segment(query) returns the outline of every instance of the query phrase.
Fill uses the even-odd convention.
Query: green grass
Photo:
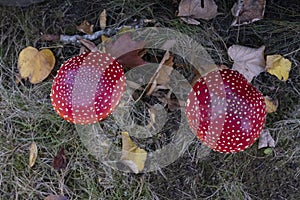
[[[208,22],[202,20],[200,26],[187,25],[174,15],[177,8],[175,1],[94,1],[88,4],[83,1],[66,1],[56,0],[26,8],[14,8],[0,7],[0,175],[0,199],[41,199],[50,194],[58,194],[62,192],[71,199],[221,199],[299,199],[300,153],[300,41],[299,30],[300,6],[293,1],[280,1],[266,6],[265,20],[239,27],[229,27],[233,17],[229,14],[234,1],[217,0],[220,15]],[[279,99],[279,109],[268,116],[266,126],[276,141],[276,146],[271,154],[265,155],[262,150],[257,150],[257,143],[243,153],[228,155],[212,152],[202,158],[202,154],[206,151],[196,139],[183,156],[170,165],[158,171],[138,175],[123,173],[106,167],[88,152],[76,131],[75,127],[59,118],[53,110],[49,95],[52,82],[56,70],[43,82],[34,86],[26,81],[16,84],[18,53],[26,46],[31,45],[38,48],[51,46],[57,61],[55,69],[58,69],[63,61],[79,52],[79,46],[54,42],[43,42],[39,40],[41,33],[76,34],[76,26],[85,18],[99,27],[96,21],[104,7],[108,13],[108,23],[110,27],[116,27],[122,24],[131,24],[134,18],[142,18],[155,19],[158,26],[173,28],[192,37],[206,47],[216,63],[232,64],[226,53],[228,47],[233,44],[238,44],[256,47],[266,44],[266,54],[284,54],[292,63],[292,69],[288,82],[282,82],[267,73],[262,73],[253,82],[264,94]],[[60,147],[65,147],[68,165],[64,173],[57,173],[52,166],[52,161]],[[28,168],[29,156],[29,147],[32,141],[36,142],[39,152],[34,168]],[[111,119],[102,123],[110,128]]]

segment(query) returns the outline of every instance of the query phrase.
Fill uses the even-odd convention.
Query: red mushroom
[[[214,150],[222,153],[239,152],[244,150],[252,145],[258,138],[264,125],[266,117],[266,106],[262,94],[248,82],[243,75],[236,71],[228,69],[224,69],[208,73],[205,77],[201,77],[196,83],[189,94],[186,105],[186,115],[190,126],[197,136],[205,145]]]
[[[116,59],[110,56],[106,53],[96,52],[87,52],[69,59],[62,65],[54,79],[50,96],[51,96],[52,105],[59,116],[72,123],[79,124],[90,124],[95,123],[104,119],[111,114],[119,102],[125,90],[125,78],[123,69]]]

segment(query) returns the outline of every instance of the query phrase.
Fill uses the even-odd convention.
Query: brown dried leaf
[[[18,60],[18,66],[20,74],[22,78],[29,78],[29,80],[32,84],[36,84],[42,81],[49,75],[53,68],[55,64],[55,58],[51,50],[47,49],[43,49],[39,52],[36,48],[29,46],[28,46],[20,52]]]
[[[45,198],[43,199],[46,200],[68,200],[68,198],[62,195],[50,195]]]
[[[278,99],[272,99],[271,97],[267,96],[264,97],[264,98],[266,105],[266,112],[268,113],[272,113],[276,111],[278,107]]]
[[[81,39],[79,40],[82,45],[83,45],[88,49],[93,52],[98,51],[97,47],[92,41],[85,39]]]
[[[151,78],[149,82],[151,85],[146,94],[147,95],[149,96],[150,95],[154,92],[158,85],[166,86],[169,83],[170,79],[170,74],[172,73],[173,69],[173,64],[174,64],[172,55],[170,55],[169,51],[166,51],[166,52],[157,69],[153,76]],[[148,86],[147,87],[148,89]]]
[[[100,15],[99,24],[100,22],[100,27],[102,30],[106,28],[106,24],[107,16],[105,8],[101,13]]]
[[[141,57],[144,55],[145,51],[143,51],[144,45],[145,47],[145,42],[143,41],[135,41],[131,39],[131,34],[130,32],[126,32],[119,37],[114,41],[107,41],[105,42],[106,48],[106,52],[117,58],[120,63],[121,64],[125,67],[132,68],[141,65],[145,64],[145,62]]]
[[[64,148],[61,148],[58,152],[54,159],[52,164],[55,170],[56,169],[57,171],[61,170],[64,170],[66,168],[67,164],[67,162],[66,157],[64,152]]]
[[[76,26],[76,29],[81,32],[88,34],[93,34],[93,29],[94,25],[90,24],[87,20],[85,20],[78,26]]]
[[[30,150],[29,161],[29,167],[33,167],[37,158],[38,152],[37,146],[35,142],[32,142],[30,146]]]
[[[244,46],[238,45],[232,45],[228,50],[228,54],[234,62],[233,67],[232,69],[238,71],[245,76],[246,79],[250,82],[251,82],[253,78],[259,74],[264,71],[265,66],[265,62],[264,55],[265,46],[261,46],[260,48],[252,48]]]
[[[231,10],[232,14],[232,15],[236,17],[237,18],[233,21],[232,26],[239,26],[237,25],[247,24],[263,19],[265,9],[266,1],[267,0],[239,0],[238,3],[235,3]]]
[[[182,0],[179,5],[179,11],[178,16],[183,17],[190,17],[196,19],[204,19],[209,20],[213,18],[217,15],[217,8],[218,8],[214,1],[215,0]]]
[[[260,135],[259,140],[258,149],[264,148],[267,147],[275,147],[275,142],[270,133],[268,129],[263,129]]]

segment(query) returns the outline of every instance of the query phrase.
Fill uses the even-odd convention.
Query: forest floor
[[[87,1],[79,0],[73,1],[53,0],[23,8],[17,7],[0,7],[0,164],[0,199],[43,199],[50,194],[63,194],[70,199],[215,199],[221,200],[234,199],[272,199],[276,200],[291,199],[300,199],[300,72],[300,5],[298,1],[287,0],[267,1],[264,19],[251,24],[235,27],[229,26],[233,20],[230,10],[235,0],[216,0],[219,15],[210,21],[201,20],[201,24],[197,26],[187,24],[175,15],[179,5],[177,1],[142,0]],[[95,29],[99,29],[97,21],[103,9],[107,10],[107,24],[111,28],[133,23],[135,19],[154,19],[156,23],[148,25],[171,28],[191,37],[204,46],[217,64],[233,65],[227,54],[227,48],[234,44],[255,47],[266,46],[265,55],[282,54],[292,62],[292,68],[288,81],[282,81],[267,73],[262,73],[251,82],[264,94],[279,100],[279,106],[277,111],[268,115],[266,125],[277,145],[267,155],[262,148],[258,150],[256,143],[244,152],[233,154],[223,154],[211,151],[205,157],[201,156],[201,144],[196,138],[184,154],[173,163],[156,171],[138,174],[127,173],[111,169],[92,156],[82,142],[74,126],[58,117],[52,107],[49,94],[56,71],[65,60],[79,53],[80,45],[64,44],[58,41],[46,42],[40,40],[41,33],[74,35],[79,33],[75,28],[85,19],[95,24]],[[56,58],[55,71],[42,83],[34,85],[26,81],[16,82],[18,55],[28,45],[38,48],[50,47]],[[51,164],[60,147],[64,147],[68,164],[63,173],[56,171]],[[38,147],[38,157],[34,166],[29,169],[29,147],[34,140]],[[100,123],[111,123],[113,118]]]

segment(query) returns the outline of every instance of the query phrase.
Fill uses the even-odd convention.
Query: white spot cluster
[[[216,151],[227,153],[241,151],[251,146],[259,136],[263,127],[266,118],[265,103],[262,94],[253,87],[245,78],[245,77],[236,71],[225,69],[224,70],[214,71],[199,79],[199,80],[194,86],[188,97],[188,100],[186,106],[186,115],[192,130],[196,133],[198,138],[206,145]]]
[[[51,94],[51,98],[53,106],[59,115],[69,122],[80,124],[88,124],[95,123],[104,119],[111,114],[119,102],[125,90],[125,78],[123,69],[116,59],[105,53],[95,52],[87,52],[68,60],[68,61],[63,64],[53,82]]]

